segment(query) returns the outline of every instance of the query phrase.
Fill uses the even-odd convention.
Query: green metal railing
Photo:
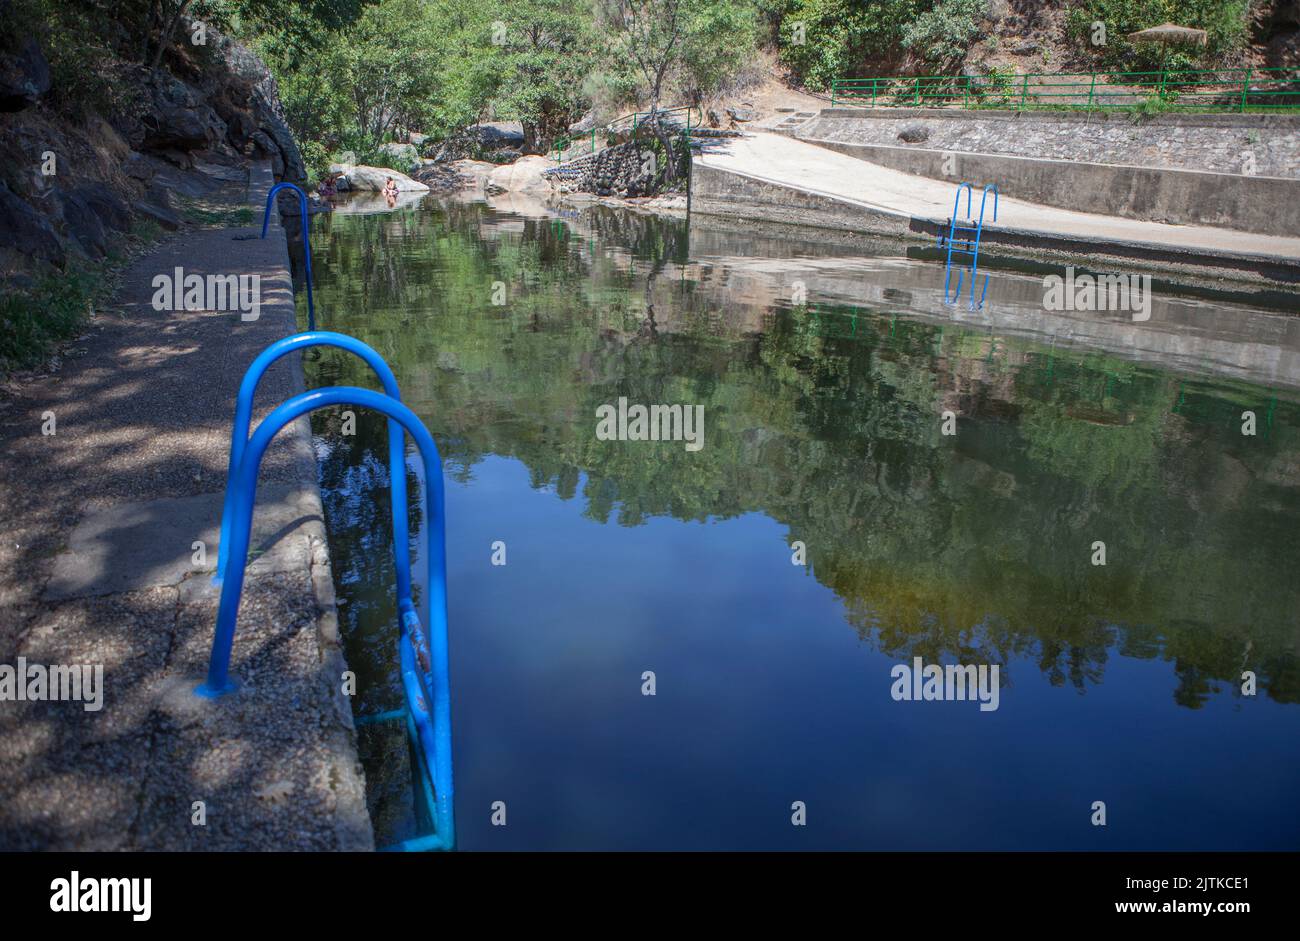
[[[581,135],[565,136],[557,139],[551,153],[555,160],[562,163],[598,152],[602,140],[605,147],[610,146],[610,142],[619,131],[629,130],[633,135],[644,120],[656,114],[661,118],[684,117],[685,129],[688,138],[692,127],[691,111],[699,112],[699,116],[695,123],[696,128],[702,123],[702,112],[697,106],[679,106],[670,108],[662,108],[657,111],[633,112],[619,117],[599,127],[595,127]]]
[[[1227,112],[1251,112],[1300,111],[1300,68],[1249,68],[1245,69],[1186,69],[1149,72],[1031,73],[993,73],[986,76],[923,76],[839,79],[832,81],[831,104],[873,107],[957,107],[968,108],[1092,110],[1129,110],[1154,107],[1166,111]]]

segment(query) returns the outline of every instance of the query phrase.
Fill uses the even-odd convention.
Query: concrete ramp
[[[712,141],[695,158],[692,171],[692,211],[709,215],[732,216],[852,231],[931,239],[944,229],[952,211],[957,184],[910,175],[802,141],[771,133],[753,133],[744,137]],[[1300,281],[1300,238],[1263,235],[1206,226],[1174,225],[1072,211],[1015,199],[1015,180],[971,182],[998,182],[1002,192],[997,223],[992,221],[992,206],[985,213],[984,239],[989,244],[1083,255],[1105,255],[1135,258],[1154,263],[1185,264],[1264,274],[1282,281]],[[973,213],[979,214],[977,191]]]

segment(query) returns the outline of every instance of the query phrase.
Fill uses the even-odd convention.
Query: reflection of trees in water
[[[563,500],[581,495],[589,518],[632,526],[659,514],[692,521],[763,511],[806,543],[815,576],[843,599],[850,624],[889,655],[999,662],[1025,655],[1056,685],[1099,683],[1110,651],[1173,662],[1178,703],[1194,707],[1219,688],[1237,690],[1242,669],[1254,670],[1273,699],[1300,701],[1296,648],[1300,584],[1294,529],[1300,514],[1297,404],[1271,402],[1266,436],[1245,439],[1230,419],[1245,407],[1265,409],[1260,390],[1235,384],[1183,383],[1165,372],[1098,354],[1069,352],[842,307],[763,311],[761,334],[715,314],[728,300],[683,278],[684,227],[629,213],[596,213],[584,220],[596,243],[571,226],[496,217],[462,206],[406,216],[399,228],[367,217],[331,241],[318,294],[344,330],[369,340],[390,360],[411,402],[443,444],[449,473],[462,476],[487,453],[511,456],[528,465],[534,486],[552,486]],[[631,402],[705,404],[705,448],[689,454],[679,441],[616,446],[594,439],[595,408],[623,396]],[[362,528],[381,525],[388,493],[377,490],[365,500],[330,505]],[[325,353],[318,365],[325,380],[375,385],[359,364]],[[339,467],[383,464],[384,444],[358,436]],[[336,556],[345,560],[387,538],[386,522],[376,535],[354,535]],[[940,436],[940,412],[949,407],[960,414],[957,438]],[[487,293],[498,279],[509,285],[508,305],[493,308]],[[1089,564],[1093,541],[1106,542],[1108,566]],[[396,280],[373,256],[401,259]]]

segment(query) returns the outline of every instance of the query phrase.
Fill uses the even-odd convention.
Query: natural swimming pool
[[[462,849],[1297,849],[1300,824],[1290,805],[1300,773],[1300,319],[1214,295],[1157,296],[1149,324],[1116,315],[1044,312],[1041,274],[995,270],[984,312],[943,305],[943,264],[902,245],[847,249],[604,208],[547,215],[430,199],[414,210],[318,219],[312,232],[319,325],[363,339],[392,364],[406,400],[433,432],[444,456],[458,841]],[[348,436],[336,411],[314,422],[347,661],[359,678],[356,713],[373,714],[398,705],[384,420],[362,414]],[[410,780],[403,735],[370,726],[360,736],[378,842],[412,835]],[[895,700],[892,667],[923,663],[999,665],[998,703]],[[620,402],[703,407],[703,442],[602,440],[597,409]],[[377,385],[361,364],[326,351],[309,363],[308,384]],[[1241,695],[1243,671],[1257,675],[1257,695]],[[1092,826],[1094,801],[1106,802],[1107,826]],[[493,803],[505,802],[507,826],[492,826]],[[803,802],[807,826],[791,825],[793,804]],[[1256,435],[1243,435],[1243,411],[1255,414]]]

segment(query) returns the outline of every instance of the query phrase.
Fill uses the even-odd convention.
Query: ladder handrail
[[[247,557],[258,472],[267,447],[283,427],[301,416],[321,407],[346,404],[378,411],[399,423],[414,439],[424,464],[426,519],[433,528],[428,537],[426,607],[430,627],[426,640],[410,597],[399,599],[401,630],[399,644],[403,684],[425,763],[431,765],[436,799],[435,814],[436,836],[426,841],[427,848],[451,849],[454,845],[454,824],[446,597],[445,505],[441,461],[437,445],[421,420],[407,406],[385,394],[354,387],[341,386],[304,392],[281,403],[255,430],[241,458],[235,479],[230,538],[230,558],[243,560]],[[236,688],[229,678],[230,661],[246,566],[238,564],[223,581],[207,678],[194,692],[204,698],[218,698]]]
[[[395,376],[383,358],[369,346],[350,336],[328,331],[312,331],[293,335],[280,339],[263,350],[246,371],[237,394],[218,550],[217,568],[212,580],[214,585],[221,585],[229,561],[229,537],[234,488],[239,465],[246,446],[251,422],[252,402],[260,379],[274,362],[295,351],[316,346],[331,346],[351,352],[366,362],[375,372],[389,396],[400,402],[400,392]],[[405,462],[405,439],[401,424],[389,419],[389,463],[399,600],[410,597],[409,571],[410,567],[408,522],[405,513],[399,513],[399,507],[407,506]]]
[[[305,259],[305,278],[309,311],[308,330],[315,330],[314,304],[312,284],[312,263],[308,227],[308,198],[304,191],[291,182],[283,181],[272,186],[267,195],[261,237],[265,239],[268,229],[272,202],[277,192],[286,188],[292,189],[299,197],[301,225]]]
[[[960,295],[964,278],[964,268],[960,268],[956,291],[949,293],[953,251],[971,255],[970,310],[982,309],[986,297],[989,277],[986,273],[978,307],[975,301],[975,291],[977,278],[979,253],[988,194],[991,190],[994,196],[993,221],[997,220],[999,191],[995,183],[988,184],[983,188],[980,214],[974,225],[970,225],[971,217],[973,186],[968,182],[962,181],[958,186],[954,201],[954,208],[946,243],[943,236],[939,236],[940,247],[946,247],[944,295],[945,304],[955,304]],[[963,189],[968,196],[966,225],[961,226],[957,224],[960,200]],[[956,247],[956,233],[959,228],[968,234],[962,240],[963,247]]]
[[[981,202],[980,227],[982,229],[985,207],[985,203],[989,192],[991,189],[995,198],[994,204],[993,217],[992,221],[997,222],[999,194],[999,190],[996,183],[989,183],[984,188]]]

